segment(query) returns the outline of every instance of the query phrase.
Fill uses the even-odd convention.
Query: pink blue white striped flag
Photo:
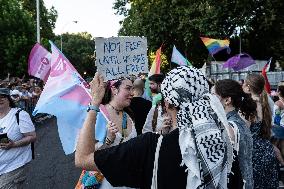
[[[192,66],[192,64],[178,51],[174,45],[171,59],[171,62],[175,63],[181,66]]]
[[[88,90],[89,86],[83,79],[69,61],[54,44],[50,41],[52,51],[51,62],[51,68],[49,76],[42,93],[36,106],[34,110],[33,115],[40,113],[45,113],[53,115],[57,117],[57,122],[59,135],[65,154],[69,154],[74,152],[79,131],[82,126],[86,116],[86,110],[91,98],[90,94]]]
[[[36,43],[32,49],[29,56],[28,63],[28,71],[29,75],[31,75],[41,79],[45,82],[46,82],[49,75],[50,69],[50,67],[51,53],[49,52],[43,47],[38,43]]]

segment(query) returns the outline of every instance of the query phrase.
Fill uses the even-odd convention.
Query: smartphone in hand
[[[2,133],[4,134],[0,134],[0,143],[9,143],[9,139],[7,135],[7,133]]]

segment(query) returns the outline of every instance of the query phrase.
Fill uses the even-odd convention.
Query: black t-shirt
[[[135,127],[138,135],[140,135],[142,132],[143,127],[145,123],[148,113],[150,110],[152,105],[151,101],[149,101],[141,97],[133,97],[133,98],[131,101],[130,107],[134,115],[135,123]]]
[[[156,147],[159,135],[152,133],[146,133],[117,146],[97,151],[94,158],[98,168],[109,182],[114,186],[125,186],[143,189],[147,189],[151,188],[154,163]],[[180,165],[182,160],[178,141],[179,133],[177,128],[174,131],[164,136],[160,150],[159,156],[158,173],[158,188],[162,189],[185,188],[186,186],[187,173],[185,171],[185,166],[181,167]]]

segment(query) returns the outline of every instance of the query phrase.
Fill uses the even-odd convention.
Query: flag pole
[[[211,77],[212,71],[212,65],[211,56],[208,56],[207,61],[208,61],[209,69],[209,77]]]
[[[242,49],[240,48],[242,48],[241,37],[241,25],[240,27],[239,40],[239,53],[241,54]]]

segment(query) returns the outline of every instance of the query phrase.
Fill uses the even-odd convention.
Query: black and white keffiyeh
[[[182,66],[172,70],[168,73],[161,86],[162,94],[165,100],[179,109],[177,116],[177,125],[179,129],[179,142],[182,158],[181,165],[186,165],[188,173],[187,180],[187,189],[206,188],[210,189],[215,188],[227,188],[227,175],[230,171],[233,157],[232,148],[227,131],[223,125],[228,125],[225,112],[219,100],[216,96],[209,94],[209,87],[205,77],[201,71],[192,67]]]

